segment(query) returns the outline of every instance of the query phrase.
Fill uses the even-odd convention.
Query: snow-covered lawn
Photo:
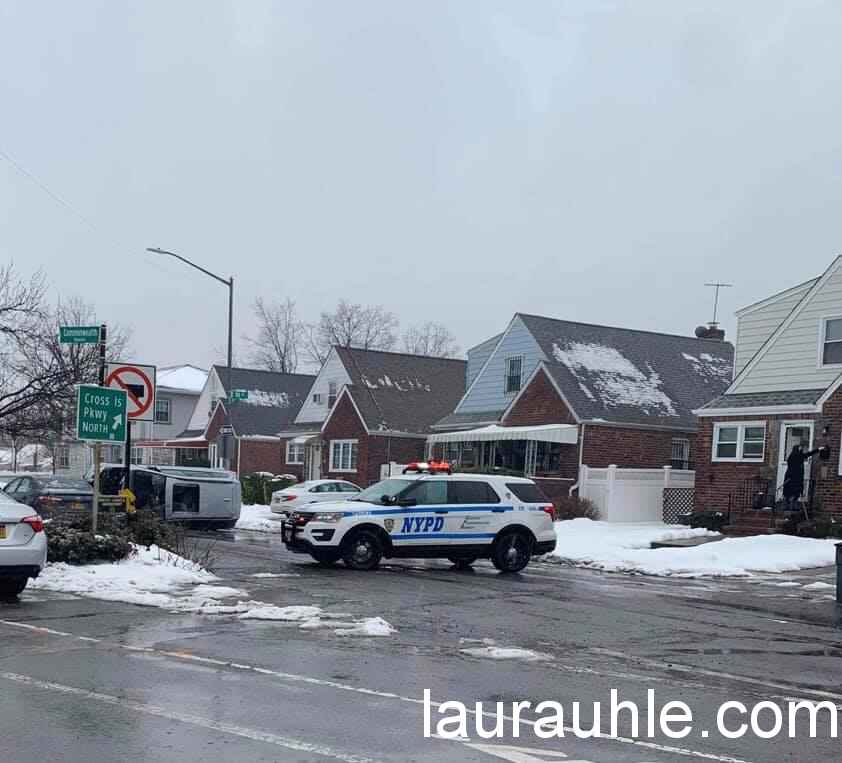
[[[753,573],[779,573],[826,566],[835,564],[835,544],[839,541],[810,539],[779,535],[731,538],[687,548],[650,549],[651,542],[714,535],[706,530],[656,524],[628,524],[599,522],[586,519],[576,519],[556,523],[557,546],[553,553],[543,559],[606,571],[666,576],[694,577],[713,576],[749,576]]]
[[[240,517],[235,527],[240,530],[247,530],[270,533],[280,533],[282,528],[281,524],[282,519],[279,515],[273,514],[268,506],[256,505],[242,505]]]
[[[63,563],[48,564],[37,579],[30,582],[30,588],[70,593],[106,600],[158,607],[175,607],[184,600],[186,594],[197,604],[196,599],[218,599],[244,593],[240,590],[209,585],[218,578],[195,564],[157,547],[134,546],[134,555],[122,562],[82,565],[70,565]]]

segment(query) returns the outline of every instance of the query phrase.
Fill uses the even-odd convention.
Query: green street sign
[[[100,326],[60,326],[60,343],[65,344],[95,344],[99,342],[100,338]]]
[[[237,401],[244,401],[248,400],[249,395],[248,390],[240,389],[233,389],[230,394],[230,399],[232,402]]]
[[[80,385],[77,389],[77,439],[94,442],[125,442],[127,421],[127,395],[125,390],[102,387],[94,385]]]

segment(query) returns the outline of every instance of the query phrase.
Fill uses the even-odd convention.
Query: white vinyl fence
[[[669,466],[658,469],[624,469],[613,465],[606,468],[591,468],[583,465],[580,472],[579,495],[594,502],[600,512],[600,519],[610,522],[663,522],[663,492],[665,488],[693,488],[695,483],[695,471],[676,470]]]

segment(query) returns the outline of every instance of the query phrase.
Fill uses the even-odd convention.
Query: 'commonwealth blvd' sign
[[[127,396],[125,390],[108,388],[92,385],[80,385],[77,389],[77,439],[94,442],[124,442],[126,438],[127,404]]]

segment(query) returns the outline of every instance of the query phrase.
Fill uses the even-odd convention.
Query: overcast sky
[[[315,318],[342,298],[383,305],[398,314],[404,326],[430,319],[446,323],[465,349],[503,329],[515,310],[582,321],[682,333],[711,318],[712,296],[704,281],[733,281],[721,304],[732,339],[733,310],[820,273],[842,249],[842,2],[797,0],[503,2],[365,1],[38,2],[7,0],[0,5],[0,149],[73,207],[70,212],[0,156],[0,253],[25,271],[44,268],[54,295],[81,295],[94,303],[104,319],[133,325],[136,362],[208,364],[221,357],[226,327],[226,289],[179,264],[143,253],[146,246],[171,248],[236,281],[236,337],[253,328],[250,306],[255,297],[295,299],[304,317]]]

